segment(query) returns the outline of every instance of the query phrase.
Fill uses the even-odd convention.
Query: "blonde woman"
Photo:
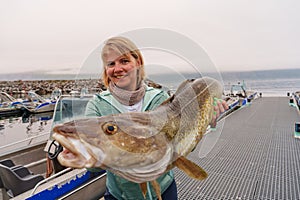
[[[102,79],[108,90],[96,95],[87,105],[86,114],[88,116],[101,116],[126,112],[138,111],[140,112],[154,109],[168,98],[168,94],[164,91],[147,86],[144,82],[145,76],[144,61],[141,53],[134,43],[128,39],[123,37],[114,37],[107,40],[103,47],[101,55],[104,67]],[[131,182],[107,170],[106,192],[104,196],[105,200],[126,199],[144,199],[139,184]],[[171,170],[158,178],[157,181],[160,185],[163,200],[177,200],[177,189],[174,177],[173,171]],[[151,185],[150,188],[151,192],[147,192],[146,199],[156,199],[155,193]],[[224,111],[223,106],[219,103],[220,109],[217,108],[218,113]],[[97,169],[89,169],[93,171]],[[148,196],[152,193],[152,197]]]

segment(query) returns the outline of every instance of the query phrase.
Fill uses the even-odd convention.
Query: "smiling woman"
[[[111,80],[117,86],[126,90],[133,91],[140,87],[143,79],[145,78],[144,63],[141,53],[133,43],[128,41],[126,38],[120,37],[115,37],[117,38],[112,38],[107,41],[103,48],[102,53],[102,59],[104,68],[103,79],[104,83],[109,86]],[[135,82],[131,80],[137,80]]]
[[[145,77],[144,62],[142,55],[140,51],[133,42],[126,38],[122,37],[113,37],[106,41],[103,46],[101,55],[103,64],[103,72],[102,79],[108,90],[96,95],[96,97],[89,102],[87,106],[86,113],[87,116],[103,116],[113,114],[135,111],[143,111],[152,110],[155,108],[168,98],[168,95],[164,91],[147,86],[144,82]],[[137,183],[125,179],[107,170],[107,181],[105,199],[142,199],[145,197],[148,199],[157,198],[154,191],[156,188],[160,188],[163,199],[177,199],[177,189],[172,170],[163,174],[157,178],[158,187],[154,187],[149,184],[147,184],[146,188]],[[109,133],[113,133],[115,130],[113,126],[107,126],[106,129]],[[93,168],[92,170],[97,170],[99,169]]]
[[[130,55],[127,56],[129,57],[123,56],[115,55],[115,53],[111,53],[107,58],[106,72],[112,82],[119,87],[130,91],[134,91],[137,87],[137,83],[132,84],[132,79],[136,79],[139,66],[139,65],[134,58]]]
[[[145,75],[143,58],[140,51],[132,41],[124,37],[113,37],[105,42],[101,53],[103,65],[103,72],[102,79],[108,90],[96,95],[87,105],[86,112],[86,116],[103,116],[135,111],[140,112],[153,110],[168,98],[168,94],[161,90],[149,87],[144,83]],[[163,173],[158,175],[154,182],[150,184],[134,182],[132,179],[124,178],[108,170],[107,173],[107,190],[105,195],[105,199],[157,199],[177,200],[177,187],[174,179],[174,175],[172,170]],[[116,131],[113,126],[106,126],[106,132],[113,133]],[[219,108],[224,111],[221,104],[215,107],[216,113],[220,113]],[[127,160],[120,155],[109,159]],[[133,121],[129,116],[124,122]],[[138,134],[144,134],[144,131],[139,131]],[[161,118],[163,117],[163,113],[158,114]],[[141,150],[140,147],[136,147],[135,150]],[[114,118],[113,122],[116,121],[121,122]],[[117,135],[118,141],[121,140]],[[94,171],[99,169],[90,169]],[[161,199],[160,196],[155,194],[161,194]],[[211,120],[215,120],[217,116],[216,117]],[[125,127],[131,127],[129,125]]]

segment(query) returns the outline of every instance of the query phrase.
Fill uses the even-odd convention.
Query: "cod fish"
[[[140,184],[144,197],[147,191],[146,182],[150,182],[153,186],[158,198],[161,199],[160,188],[158,184],[155,180],[163,174],[176,166],[189,176],[195,179],[201,180],[207,178],[207,173],[199,166],[185,157],[196,147],[196,146],[206,131],[212,119],[214,110],[213,102],[215,98],[221,98],[223,87],[217,80],[207,77],[196,79],[184,81],[173,95],[154,110],[146,112],[132,112],[99,117],[85,118],[75,120],[53,127],[54,132],[53,137],[66,149],[58,155],[59,162],[65,166],[75,168],[98,168],[106,169],[126,179]]]

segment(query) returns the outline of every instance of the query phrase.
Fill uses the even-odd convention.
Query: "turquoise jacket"
[[[144,199],[140,188],[139,184],[129,181],[123,178],[116,175],[109,171],[107,171],[107,177],[106,186],[111,194],[116,198],[120,200],[122,199],[131,200],[135,200]],[[105,91],[96,95],[93,99],[88,102],[86,109],[86,116],[102,116],[126,112],[124,108],[112,95],[109,91]],[[165,92],[151,87],[147,87],[142,106],[142,111],[151,110],[155,108],[168,98],[168,94]],[[174,179],[174,175],[172,171],[169,171],[158,178],[157,180],[160,185],[162,193],[168,188]],[[148,189],[150,186],[150,196],[149,193],[149,188],[147,194],[147,199],[155,199],[157,198],[151,184],[148,184]],[[93,168],[88,170],[92,171],[96,171],[99,169]]]

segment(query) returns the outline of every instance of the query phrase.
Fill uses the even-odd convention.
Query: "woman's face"
[[[127,90],[133,91],[137,89],[137,86],[138,70],[140,66],[139,62],[131,55],[120,55],[112,51],[110,51],[108,55],[107,54],[105,62],[106,64],[105,69],[108,77],[112,82],[120,88]]]

